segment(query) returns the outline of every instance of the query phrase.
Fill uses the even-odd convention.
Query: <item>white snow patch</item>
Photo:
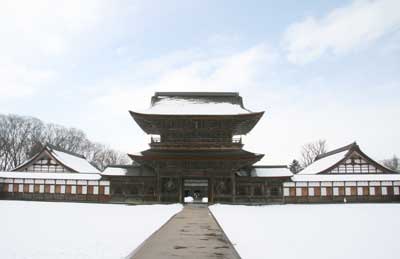
[[[184,202],[189,203],[193,203],[194,199],[193,197],[189,196],[185,197],[184,198]]]
[[[10,172],[6,171],[8,172],[0,172],[0,178],[9,178],[22,179],[20,178],[27,179],[58,179],[79,180],[99,180],[101,179],[101,175],[96,173],[63,173],[47,172],[41,173],[43,172],[22,172],[14,171]]]
[[[234,104],[226,102],[210,102],[199,99],[187,99],[168,97],[164,97],[148,109],[141,113],[150,114],[175,115],[212,115],[247,114],[252,112],[243,108],[238,104]]]
[[[400,222],[398,218],[400,214],[400,204],[345,204],[331,205],[288,205],[250,206],[228,205],[214,205],[209,207],[230,240],[235,246],[242,258],[249,259],[271,258],[278,259],[290,259],[294,258],[305,259],[332,259],[353,258],[374,259],[378,258],[393,259],[399,258],[398,241],[398,234],[400,230]]]
[[[6,201],[0,201],[0,220],[2,227],[0,238],[0,254],[2,259],[17,259],[22,258],[39,259],[55,258],[60,259],[69,258],[80,259],[86,258],[106,259],[124,258],[171,217],[181,210],[182,206],[178,204],[170,205],[146,205],[134,206],[110,204],[56,203],[44,202]]]
[[[107,167],[101,174],[103,175],[116,176],[123,176],[127,175],[128,171],[126,168],[111,167]]]
[[[346,150],[341,152],[322,158],[317,160],[298,173],[299,174],[317,174],[324,170],[329,168],[345,158],[345,156],[348,152],[348,150]]]
[[[400,174],[327,174],[307,175],[303,175],[297,174],[292,177],[291,180],[295,182],[307,182],[338,181],[400,181]]]
[[[62,163],[78,172],[83,173],[100,173],[100,171],[92,165],[84,158],[79,157],[63,152],[54,149],[50,150],[57,160],[58,160]]]
[[[284,167],[277,167],[275,168],[271,167],[267,168],[269,167],[262,168],[264,167],[254,167],[251,171],[251,176],[256,177],[288,177],[293,176],[293,174],[288,168]]]

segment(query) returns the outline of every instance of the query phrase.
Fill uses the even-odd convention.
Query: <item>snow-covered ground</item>
[[[133,206],[110,204],[61,203],[41,202],[9,201],[0,201],[0,220],[1,224],[0,237],[0,258],[4,259],[19,258],[41,259],[54,258],[60,259],[67,258],[83,258],[87,259],[94,258],[124,258],[172,216],[181,210],[182,206],[177,204],[173,205],[147,205]]]
[[[265,258],[282,259],[309,259],[352,258],[373,259],[380,258],[391,259],[400,258],[399,242],[400,224],[400,204],[344,204],[332,205],[286,205],[262,206],[214,205],[210,209],[241,256],[245,259],[261,259]]]

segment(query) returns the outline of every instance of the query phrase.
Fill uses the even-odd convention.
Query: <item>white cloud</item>
[[[154,11],[165,14],[165,8],[152,4],[144,11],[135,5],[123,8],[113,7],[110,1],[26,1],[0,2],[0,98],[24,96],[40,93],[45,107],[40,109],[40,104],[36,105],[36,98],[28,99],[35,105],[28,112],[47,120],[84,129],[91,138],[128,152],[140,151],[147,147],[148,137],[129,116],[128,110],[140,110],[149,107],[151,97],[155,91],[239,91],[247,108],[254,110],[266,110],[266,114],[245,140],[245,149],[266,154],[266,163],[283,163],[296,157],[301,146],[306,142],[326,137],[331,148],[356,140],[374,150],[380,150],[377,154],[384,158],[387,151],[391,155],[399,144],[395,137],[400,125],[390,119],[398,116],[398,107],[387,100],[388,94],[378,95],[384,91],[395,97],[399,84],[384,90],[380,83],[364,84],[362,80],[347,81],[353,79],[336,78],[338,68],[322,63],[334,72],[308,71],[305,67],[290,66],[278,56],[279,51],[263,44],[239,50],[245,43],[236,35],[214,33],[199,45],[171,52],[167,45],[154,51],[141,53],[135,42],[152,31],[144,30],[149,23],[155,24],[163,19],[155,17]],[[323,18],[311,17],[291,27],[286,34],[285,42],[290,60],[295,63],[309,62],[329,52],[336,54],[344,53],[374,41],[394,30],[398,20],[394,1],[357,1],[346,7],[334,10]],[[1,105],[15,104],[17,113],[27,113],[18,100],[7,102],[2,100]],[[384,37],[386,41],[394,42],[399,37]],[[375,136],[376,132],[386,137],[384,142]],[[382,78],[381,82],[398,81],[393,78]],[[74,69],[70,69],[72,63],[77,65]],[[373,102],[367,99],[371,96],[375,98]],[[48,110],[48,102],[54,105]],[[376,120],[371,125],[371,117]],[[394,6],[387,11],[389,4]],[[137,16],[146,16],[142,20]],[[358,81],[362,87],[356,87]]]
[[[0,98],[18,97],[35,94],[44,87],[45,83],[54,78],[58,74],[51,62],[59,63],[68,55],[73,44],[82,44],[82,37],[96,29],[106,17],[106,14],[111,12],[112,8],[104,1],[81,1],[75,0],[61,1],[41,0],[35,1],[5,0],[0,2]]]
[[[8,65],[0,65],[0,78],[1,82],[0,89],[0,98],[3,99],[12,97],[16,97],[27,96],[32,94],[39,89],[43,88],[46,82],[50,80],[55,76],[55,72],[50,70],[38,70],[30,68],[26,66],[16,65],[6,64]]]
[[[321,18],[309,17],[302,21],[291,25],[284,34],[284,45],[287,51],[287,57],[290,62],[297,64],[304,64],[315,60],[330,51],[335,55],[347,52],[375,41],[383,36],[400,28],[400,17],[399,13],[400,7],[400,1],[396,0],[358,0],[345,7],[335,9],[325,16]]]
[[[113,123],[103,125],[102,129],[90,132],[97,139],[101,139],[107,143],[114,143],[117,148],[131,152],[137,150],[144,149],[147,142],[147,137],[132,121],[128,115],[128,110],[140,111],[147,108],[150,104],[150,99],[155,91],[240,91],[241,94],[252,91],[259,86],[260,82],[258,76],[267,75],[270,67],[275,61],[276,57],[273,51],[268,46],[261,44],[245,50],[230,54],[216,55],[194,49],[175,52],[156,59],[146,60],[133,66],[119,74],[106,79],[101,82],[96,83],[96,89],[105,89],[105,92],[93,100],[85,113],[81,114],[82,123],[86,123],[87,118],[91,118],[91,124],[99,124],[105,121],[113,121]],[[117,130],[120,134],[109,134]]]
[[[209,56],[204,53],[198,52],[191,50],[176,52],[153,60],[149,60],[142,62],[114,77],[106,79],[103,83],[100,83],[104,89],[108,89],[107,93],[95,100],[102,105],[107,105],[119,110],[131,108],[146,108],[147,106],[138,106],[132,107],[132,96],[146,94],[147,96],[156,91],[228,91],[244,89],[257,86],[259,82],[255,79],[259,73],[265,74],[266,65],[272,63],[275,57],[272,51],[264,45],[259,45],[237,53],[221,56]],[[152,78],[148,80],[141,78],[144,75],[151,75]],[[121,83],[121,78],[127,79]]]
[[[35,54],[52,55],[58,55],[62,54],[66,51],[68,44],[76,35],[89,31],[99,24],[104,14],[107,7],[103,2],[95,1],[78,1],[74,0],[68,1],[53,1],[49,0],[27,1],[6,1],[0,1],[0,31],[2,36],[2,40],[0,44],[0,51],[7,51],[9,55],[21,53],[40,52]]]
[[[372,107],[374,118],[379,118],[380,123],[371,128],[368,96],[373,96],[384,101],[383,88],[363,86],[365,100],[358,96],[358,91],[338,91],[337,82],[320,76],[298,81],[293,86],[284,76],[290,76],[286,67],[282,69],[277,51],[262,44],[235,53],[218,55],[194,49],[178,51],[157,58],[136,63],[127,69],[96,84],[97,96],[89,104],[86,111],[79,114],[80,126],[95,138],[127,152],[135,152],[146,149],[149,138],[129,116],[128,110],[140,111],[150,106],[150,99],[155,91],[239,91],[246,107],[255,111],[266,110],[265,115],[244,141],[247,150],[266,154],[263,164],[286,163],[298,156],[300,148],[304,143],[322,138],[327,139],[330,148],[335,148],[355,140],[371,149],[379,140],[371,141],[370,135],[380,132],[390,136],[400,127],[395,123],[388,131],[384,122],[397,111],[387,100]],[[385,157],[381,153],[371,152],[372,156]],[[351,87],[344,87],[341,89],[351,89],[355,87],[349,83]],[[353,118],[360,118],[356,122]],[[394,150],[394,146],[387,149]]]

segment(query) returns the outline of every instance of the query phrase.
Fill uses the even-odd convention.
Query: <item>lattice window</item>
[[[270,191],[270,195],[273,196],[280,196],[281,192],[281,187],[279,186],[274,186],[272,187],[271,187]]]
[[[329,173],[336,174],[366,174],[381,173],[382,171],[367,161],[363,159],[359,156],[358,155],[354,155],[338,166],[330,171]]]
[[[34,172],[67,172],[67,171],[63,166],[59,164],[55,161],[49,158],[45,158],[38,160],[31,165],[25,169],[25,171]]]

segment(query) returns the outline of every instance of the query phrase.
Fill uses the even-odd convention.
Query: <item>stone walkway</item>
[[[162,227],[150,237],[130,255],[131,259],[187,258],[196,259],[210,258],[229,259],[239,259],[239,256],[219,226],[210,213],[206,205],[186,205],[183,210],[173,217]]]

